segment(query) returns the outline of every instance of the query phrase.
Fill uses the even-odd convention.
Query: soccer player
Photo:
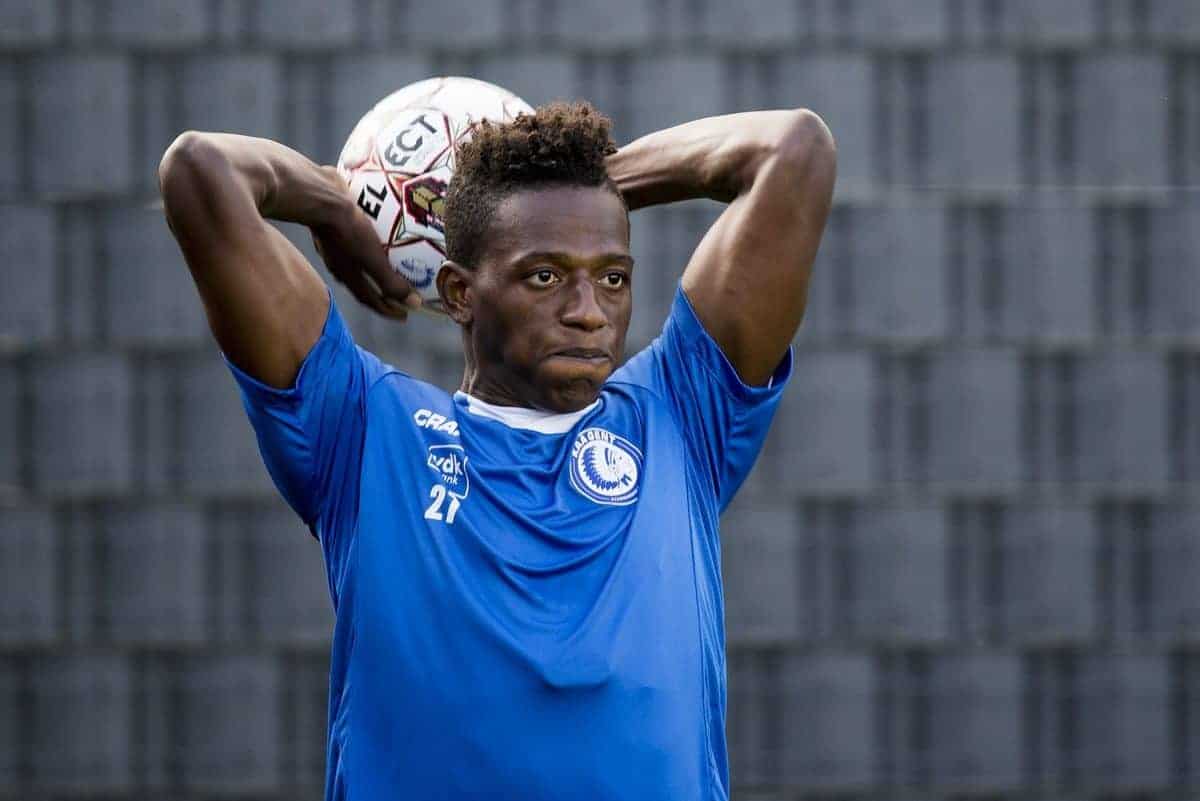
[[[826,125],[808,110],[771,110],[698,119],[614,148],[608,119],[586,103],[557,103],[505,124],[485,125],[459,151],[444,211],[448,257],[438,277],[438,293],[461,332],[467,368],[460,389],[452,395],[392,368],[355,344],[318,272],[264,218],[305,223],[331,273],[373,310],[401,320],[418,298],[390,268],[372,228],[336,173],[275,142],[225,134],[187,132],[170,147],[159,168],[166,213],[198,287],[213,332],[235,377],[273,482],[321,543],[336,613],[329,698],[326,798],[377,801],[404,799],[727,799],[723,606],[717,520],[754,463],[792,366],[790,344],[803,315],[810,272],[828,213],[835,176],[835,146]],[[633,280],[628,211],[697,196],[729,203],[690,257],[660,337],[622,366]],[[666,270],[671,265],[641,264],[635,271]]]

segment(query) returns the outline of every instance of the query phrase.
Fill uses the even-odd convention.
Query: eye
[[[526,281],[537,287],[548,287],[552,285],[557,281],[557,277],[554,271],[548,268],[543,268],[535,271],[527,276]]]
[[[627,282],[627,276],[621,272],[609,272],[603,277],[602,281],[606,287],[615,289],[625,286]]]

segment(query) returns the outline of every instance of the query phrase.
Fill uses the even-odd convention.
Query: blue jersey
[[[325,799],[361,801],[408,799],[726,799],[728,792],[725,710],[724,620],[717,519],[754,463],[791,367],[790,351],[767,388],[746,386],[700,323],[679,290],[660,337],[611,376],[593,405],[571,415],[498,407],[415,380],[355,345],[331,298],[328,319],[289,390],[270,389],[232,366],[267,467],[281,494],[315,534],[323,550],[336,617],[331,666]]]

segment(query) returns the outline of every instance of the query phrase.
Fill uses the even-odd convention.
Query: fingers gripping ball
[[[374,106],[355,126],[343,149],[337,165],[359,207],[370,217],[378,236],[387,249],[390,265],[420,293],[424,309],[444,314],[434,281],[445,257],[444,199],[454,168],[454,146],[470,136],[481,119],[503,122],[534,110],[519,97],[491,83],[463,77],[439,77],[416,82],[389,95]]]

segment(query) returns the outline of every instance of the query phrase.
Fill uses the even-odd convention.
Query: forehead
[[[530,250],[565,252],[587,258],[612,252],[629,253],[628,216],[619,198],[611,191],[603,187],[553,187],[512,193],[500,203],[489,229],[488,240],[485,247],[489,260],[505,263]]]

